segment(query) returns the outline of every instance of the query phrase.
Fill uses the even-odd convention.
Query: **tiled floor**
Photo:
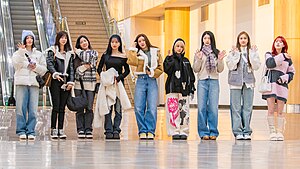
[[[105,141],[99,129],[94,130],[95,139],[91,141],[87,140],[77,140],[75,130],[74,114],[69,113],[67,117],[68,122],[66,126],[68,138],[66,141],[40,141],[49,139],[43,136],[34,142],[18,141],[13,133],[14,123],[9,131],[10,141],[0,141],[0,168],[120,168],[124,168],[128,169],[135,168],[203,168],[211,169],[218,168],[231,168],[235,169],[246,168],[266,168],[270,169],[277,168],[300,168],[300,138],[299,125],[300,114],[287,113],[287,122],[285,136],[286,140],[282,142],[274,142],[268,141],[268,132],[266,120],[266,111],[254,111],[252,119],[252,128],[253,130],[252,141],[235,141],[232,135],[231,130],[230,118],[228,110],[220,110],[219,115],[219,129],[220,135],[216,141],[200,141],[197,132],[197,109],[191,109],[191,116],[190,135],[187,141],[173,141],[167,135],[165,125],[165,117],[163,108],[159,108],[156,137],[154,141],[139,141],[137,135],[137,128],[135,120],[134,112],[130,111],[124,114],[122,128],[122,137],[121,141]]]

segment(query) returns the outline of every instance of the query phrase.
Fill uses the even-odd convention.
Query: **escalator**
[[[40,36],[41,31],[39,31],[38,22],[37,24],[38,17],[36,16],[35,7],[35,0],[10,0],[9,3],[11,15],[11,19],[13,32],[13,36],[15,47],[20,41],[21,43],[22,31],[25,30],[30,30],[34,33],[35,37],[35,45],[38,50],[41,51],[46,50],[44,49],[48,47],[48,45],[44,45],[42,46],[40,39],[42,39]],[[39,93],[39,106],[43,106],[43,93],[43,89],[40,89]],[[44,92],[48,93],[46,95],[46,106],[50,106],[50,102],[48,92],[44,91]],[[45,37],[42,41],[47,41]]]
[[[22,30],[32,30],[35,35],[35,42],[36,48],[40,51],[41,51],[37,23],[34,10],[33,1],[31,0],[9,0],[11,15],[12,26],[13,30],[14,42],[15,45],[21,42],[22,32]]]

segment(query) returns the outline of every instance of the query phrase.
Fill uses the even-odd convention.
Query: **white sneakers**
[[[19,139],[22,140],[26,140],[27,138],[26,134],[21,134],[20,136],[19,134]]]
[[[236,140],[251,140],[251,136],[248,134],[243,134],[245,135],[241,134],[237,134],[239,135],[236,135]]]
[[[249,134],[245,134],[244,136],[244,140],[251,140],[251,136]]]
[[[244,135],[240,134],[236,135],[236,140],[244,140]]]
[[[271,132],[270,135],[270,141],[277,141],[277,134],[275,132]]]
[[[28,138],[28,141],[35,141],[35,136],[33,135],[29,135],[27,136],[26,134],[23,134],[19,135],[20,142],[21,141],[26,141]]]
[[[34,141],[35,140],[35,136],[33,135],[28,135],[28,140],[30,141]]]

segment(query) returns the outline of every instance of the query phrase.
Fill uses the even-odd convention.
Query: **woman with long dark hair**
[[[61,139],[66,139],[66,135],[63,128],[64,128],[65,109],[66,103],[70,93],[71,88],[74,86],[74,69],[73,65],[74,55],[73,50],[72,52],[67,32],[62,31],[57,33],[55,43],[55,45],[46,50],[48,55],[46,59],[47,63],[47,68],[52,74],[52,78],[50,89],[53,107],[51,117],[51,138],[54,139],[60,138]],[[58,120],[58,125],[56,124]]]
[[[127,64],[137,67],[135,73],[138,77],[136,83],[135,89],[134,104],[135,113],[138,126],[139,134],[140,139],[146,139],[153,140],[155,135],[157,116],[157,106],[158,90],[157,79],[163,72],[162,56],[159,49],[151,44],[148,38],[145,34],[138,34],[134,41],[134,47],[129,49],[128,58]]]
[[[121,37],[115,34],[110,37],[108,45],[106,50],[103,54],[100,61],[97,71],[100,75],[102,71],[106,71],[107,70],[111,68],[113,68],[117,71],[118,75],[119,76],[115,76],[115,84],[119,83],[120,81],[124,86],[124,78],[130,73],[129,66],[127,63],[127,58],[125,54],[123,53]],[[120,139],[120,134],[121,130],[120,126],[122,118],[122,106],[120,100],[121,98],[116,97],[115,104],[109,108],[109,113],[105,115],[105,120],[104,124],[106,139]],[[113,122],[112,120],[112,115],[113,107],[114,105],[115,115]],[[103,98],[97,98],[100,99],[105,99]],[[105,70],[104,69],[105,66]]]
[[[201,48],[196,51],[194,58],[194,62],[193,69],[196,74],[197,72],[198,83],[197,90],[198,112],[198,133],[201,139],[206,140],[216,140],[219,134],[217,126],[218,126],[218,114],[219,92],[219,74],[224,70],[224,64],[223,59],[225,56],[225,51],[220,52],[216,47],[215,37],[211,31],[206,31],[202,34],[201,41]]]
[[[75,49],[76,56],[80,63],[76,69],[75,78],[75,95],[77,96],[81,95],[82,92],[79,79],[80,78],[82,79],[84,88],[86,92],[87,96],[88,104],[86,108],[76,112],[76,122],[77,128],[78,138],[82,138],[93,139],[93,133],[92,135],[93,128],[92,126],[94,114],[93,113],[93,106],[95,93],[96,79],[96,69],[98,56],[98,52],[92,49],[89,39],[86,36],[82,35],[77,38]]]
[[[22,44],[18,44],[18,50],[13,54],[12,61],[13,65],[15,69],[14,82],[16,86],[16,133],[19,137],[20,140],[35,140],[35,136],[36,116],[38,108],[39,84],[36,79],[37,74],[41,76],[45,74],[47,70],[46,66],[46,62],[41,52],[36,49],[34,44],[35,36],[32,31],[27,30],[23,30],[22,35]],[[28,111],[28,116],[26,115]]]
[[[228,82],[230,86],[230,107],[232,127],[232,131],[234,135],[237,140],[251,140],[252,129],[251,129],[250,125],[252,113],[255,82],[254,70],[258,70],[261,64],[256,45],[251,46],[250,38],[248,34],[243,30],[237,37],[236,45],[232,48],[226,61],[229,71],[228,78]]]

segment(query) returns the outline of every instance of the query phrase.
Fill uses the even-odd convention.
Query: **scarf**
[[[215,56],[213,53],[213,50],[211,49],[211,45],[204,45],[202,48],[202,52],[206,55],[207,59],[206,57],[206,64],[205,62],[206,69],[208,73],[212,73],[216,71],[216,67]]]

